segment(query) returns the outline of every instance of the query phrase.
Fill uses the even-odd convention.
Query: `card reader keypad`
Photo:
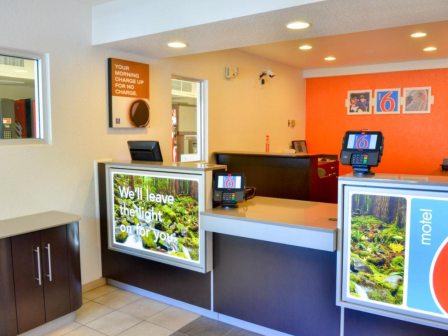
[[[236,201],[236,197],[235,193],[226,193],[224,192],[222,196],[222,200],[225,202],[233,202],[231,201],[235,202]]]
[[[3,138],[6,139],[12,139],[12,131],[4,131],[3,134]]]
[[[366,165],[368,160],[368,154],[353,154],[351,164],[362,164]]]

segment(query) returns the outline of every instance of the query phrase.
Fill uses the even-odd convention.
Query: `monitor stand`
[[[353,166],[353,175],[358,176],[363,176],[367,177],[370,176],[374,176],[375,174],[371,169],[369,166],[363,166],[359,167]]]

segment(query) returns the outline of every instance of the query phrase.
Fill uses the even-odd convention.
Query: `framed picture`
[[[300,153],[304,154],[308,153],[306,142],[306,140],[295,140],[297,141],[292,141],[292,146],[296,153]]]
[[[400,114],[400,106],[401,88],[395,89],[381,89],[375,90],[375,102],[376,102],[374,110],[374,114],[379,114],[383,115],[392,114]]]
[[[431,107],[431,100],[430,102],[431,94],[431,87],[418,87],[416,88],[404,88],[404,97],[405,101],[404,104],[403,113],[407,114],[430,113]]]
[[[371,103],[372,95],[372,90],[360,90],[358,91],[348,91],[348,95],[347,114],[350,115],[365,115],[372,114],[372,101]]]

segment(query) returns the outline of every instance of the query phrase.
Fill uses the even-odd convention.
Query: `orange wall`
[[[365,128],[377,131],[382,131],[385,138],[385,147],[382,162],[374,171],[384,173],[421,174],[429,174],[439,168],[443,158],[448,158],[448,69],[439,69],[435,70],[426,70],[319,78],[310,78],[306,80],[306,138],[309,151],[315,153],[339,154],[343,136],[347,130],[357,130]],[[353,90],[419,87],[431,86],[434,100],[430,114],[369,115],[365,116],[348,116],[345,101],[347,97],[347,91]],[[349,173],[351,169],[346,166],[341,166],[341,174]]]

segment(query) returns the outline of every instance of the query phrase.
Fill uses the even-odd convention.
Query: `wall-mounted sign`
[[[151,259],[166,261],[170,263],[190,264],[199,267],[201,256],[201,234],[199,224],[200,196],[200,177],[188,176],[174,177],[160,173],[144,172],[111,172],[110,181],[110,198],[111,202],[109,224],[109,248]]]
[[[149,71],[149,65],[119,59],[109,58],[108,63],[109,126],[113,128],[140,128],[149,126],[150,118]]]
[[[343,281],[342,296],[344,301],[364,306],[446,324],[448,330],[448,195],[432,192],[423,192],[395,189],[376,189],[364,187],[346,187],[344,201],[344,240]]]
[[[348,100],[346,104],[348,109],[347,112],[348,115],[367,115],[372,113],[372,101],[371,103],[372,95],[372,90],[359,90],[357,91],[348,91]]]
[[[375,102],[376,100],[375,109],[375,114],[400,114],[400,105],[401,89],[381,89],[379,90],[375,90]]]

